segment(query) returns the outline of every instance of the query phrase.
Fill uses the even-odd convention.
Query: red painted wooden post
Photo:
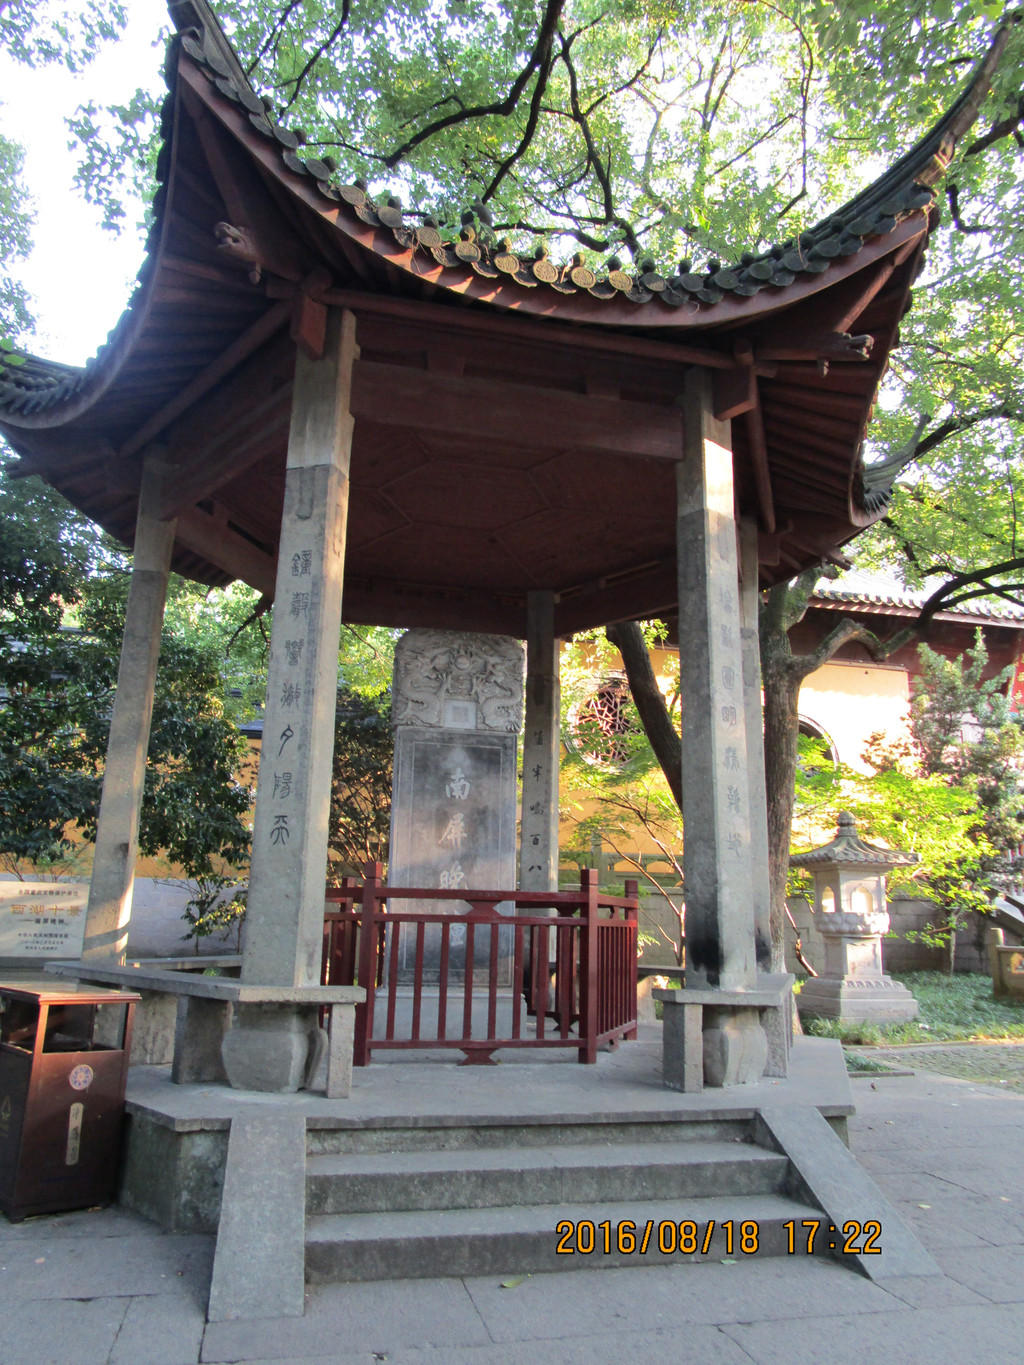
[[[630,879],[625,881],[624,894],[632,903],[626,912],[626,918],[630,927],[627,938],[628,968],[625,978],[628,992],[626,1004],[627,1009],[623,1019],[633,1021],[633,1027],[624,1034],[626,1041],[637,1038],[637,1024],[638,1006],[637,1002],[638,976],[638,880]]]
[[[463,1039],[468,1040],[472,1038],[472,1021],[475,954],[475,923],[470,919],[466,925],[464,979],[463,986],[464,991],[463,1010]]]
[[[448,982],[449,974],[450,938],[450,922],[446,921],[441,927],[441,943],[439,973],[438,1009],[437,1024],[437,1039],[442,1040],[446,1037],[447,1029]]]
[[[417,1043],[420,1038],[421,1010],[422,1006],[425,938],[425,923],[421,920],[415,925],[415,947],[412,1015],[410,1040]]]
[[[512,1011],[511,1034],[513,1040],[518,1040],[521,1036],[521,1028],[523,1001],[523,964],[525,927],[516,923],[513,918],[513,954],[512,977]]]
[[[590,1064],[596,1063],[597,1048],[598,1000],[598,875],[597,869],[581,869],[581,892],[586,898],[581,931],[580,982],[580,1016],[578,1032],[581,1041],[579,1061]]]
[[[364,1066],[368,1064],[373,1030],[375,995],[378,971],[377,952],[378,939],[377,918],[383,864],[377,862],[367,862],[364,866],[364,876],[359,954],[359,983],[366,991],[366,1001],[356,1007],[353,1065]]]
[[[399,975],[399,965],[401,938],[405,922],[391,924],[392,931],[388,953],[388,963],[386,1005],[386,1023],[385,1036],[387,1040],[393,1040],[395,1036],[395,1028],[397,1001],[397,986]],[[381,939],[380,956],[383,963],[386,939]]]

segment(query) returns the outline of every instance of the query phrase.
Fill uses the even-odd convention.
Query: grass
[[[844,1048],[843,1053],[848,1072],[852,1074],[890,1074],[893,1068],[874,1058],[849,1051]]]
[[[950,977],[934,972],[892,974],[909,989],[919,1002],[920,1012],[916,1020],[896,1024],[848,1023],[832,1020],[803,1020],[804,1032],[812,1036],[837,1038],[846,1044],[879,1045],[955,1041],[1024,1041],[1024,1002],[993,999],[991,977],[979,974],[960,974]]]

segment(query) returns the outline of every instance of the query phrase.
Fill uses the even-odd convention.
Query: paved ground
[[[972,1043],[963,1045],[949,1044],[919,1044],[906,1047],[890,1047],[875,1049],[857,1049],[858,1053],[877,1058],[880,1062],[940,1073],[946,1075],[1007,1088],[1024,1094],[1024,1043]]]
[[[494,1278],[427,1280],[311,1290],[304,1320],[204,1325],[203,1305],[212,1251],[211,1238],[166,1236],[141,1220],[117,1210],[43,1218],[12,1227],[0,1219],[0,1365],[92,1365],[99,1362],[151,1365],[265,1361],[344,1365],[583,1365],[626,1365],[647,1360],[715,1365],[867,1365],[885,1361],[999,1365],[1024,1363],[1024,1204],[1019,1171],[1024,1141],[1024,1096],[921,1070],[915,1077],[855,1081],[858,1114],[851,1124],[854,1150],[941,1262],[944,1278],[871,1284],[847,1269],[815,1259],[627,1269],[533,1276],[505,1288]]]

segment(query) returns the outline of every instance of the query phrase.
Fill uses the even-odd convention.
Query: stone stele
[[[459,890],[514,887],[516,859],[516,744],[523,713],[524,650],[520,642],[508,637],[446,631],[412,630],[403,636],[396,647],[393,694],[395,749],[389,876],[389,885]],[[396,910],[464,914],[464,901],[396,901]],[[437,971],[441,935],[436,928],[425,937],[425,981]],[[400,955],[400,972],[412,972],[411,934]],[[458,959],[458,940],[453,934],[451,966],[453,976],[465,967]]]

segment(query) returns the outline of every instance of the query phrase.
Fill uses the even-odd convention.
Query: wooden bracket
[[[303,351],[310,360],[316,361],[322,359],[325,347],[328,310],[327,306],[300,289],[294,296],[290,329],[290,336]]]
[[[713,409],[715,417],[720,420],[728,420],[754,410],[757,406],[757,378],[752,365],[745,365],[733,370],[713,371]]]

